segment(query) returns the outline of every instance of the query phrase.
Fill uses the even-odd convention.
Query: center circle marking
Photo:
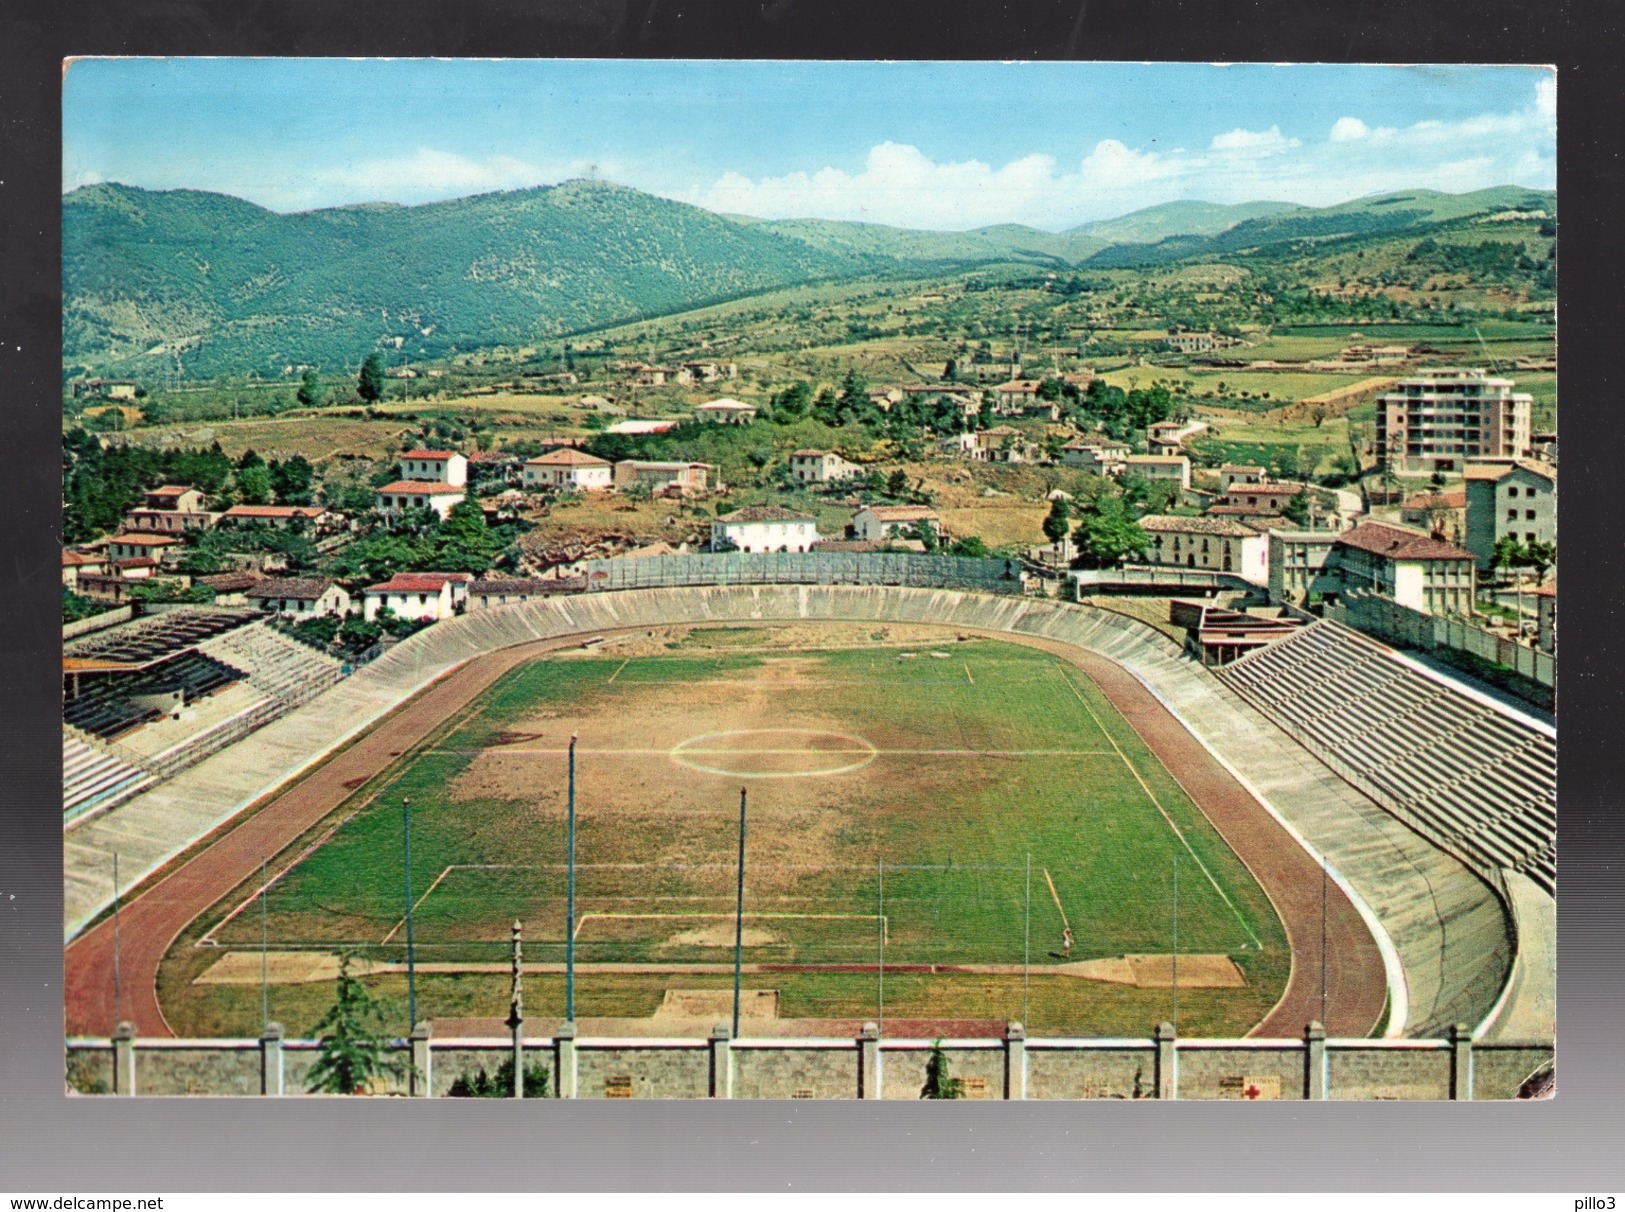
[[[676,763],[704,773],[752,779],[823,777],[849,773],[863,768],[875,760],[879,751],[863,737],[826,730],[785,728],[724,731],[692,737],[680,742],[669,751],[670,758]],[[758,771],[736,769],[714,759],[734,756],[743,757],[753,754],[793,755],[800,754],[853,759],[838,765],[806,770]],[[729,747],[729,740],[763,739],[775,736],[800,739],[825,738],[843,743],[840,749],[819,748],[814,744],[779,750],[759,744]]]

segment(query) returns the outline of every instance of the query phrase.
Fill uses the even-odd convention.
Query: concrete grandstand
[[[1132,674],[1318,858],[1323,855],[1334,877],[1360,904],[1385,955],[1389,998],[1387,1035],[1439,1035],[1459,1021],[1490,1031],[1496,1022],[1540,1022],[1540,1011],[1526,1008],[1541,986],[1539,972],[1514,971],[1515,934],[1501,895],[1473,867],[1415,830],[1381,802],[1355,787],[1269,715],[1144,623],[1088,606],[943,589],[801,585],[643,589],[554,598],[476,612],[432,627],[253,735],[72,831],[67,842],[67,936],[78,934],[111,900],[109,855],[118,850],[128,878],[138,879],[356,736],[443,675],[481,654],[534,641],[656,625],[826,620],[909,622],[1073,645],[1108,658]]]

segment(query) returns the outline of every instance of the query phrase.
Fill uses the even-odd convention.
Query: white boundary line
[[[1078,699],[1152,803],[1231,912],[1258,951],[1263,951],[1262,943],[1215,877],[1196,853],[1188,840],[1144,779],[1108,731],[1098,715],[1088,703],[1063,667],[1059,672],[1062,679]]]

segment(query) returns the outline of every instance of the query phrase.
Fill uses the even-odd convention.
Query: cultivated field
[[[343,951],[394,962],[404,955],[401,797],[411,798],[414,930],[419,962],[446,965],[419,983],[420,1016],[501,1013],[506,980],[472,965],[505,965],[510,922],[524,921],[527,961],[563,959],[566,750],[572,732],[578,739],[577,997],[583,1013],[646,1015],[665,989],[725,984],[732,951],[739,789],[749,790],[744,956],[753,986],[781,990],[781,1016],[857,1018],[885,1015],[1019,1019],[1041,1033],[1139,1031],[1166,1012],[1167,989],[1061,975],[1062,963],[1171,951],[1176,857],[1180,954],[1233,957],[1245,985],[1181,990],[1181,1018],[1202,1032],[1245,1032],[1275,1004],[1289,967],[1283,933],[1261,889],[1105,697],[1076,667],[1045,652],[1001,642],[832,625],[783,632],[718,629],[649,638],[618,650],[534,660],[511,671],[415,755],[381,796],[345,806],[336,827],[272,884],[262,909],[249,884],[198,923],[206,945],[175,957],[194,976],[217,951],[257,949],[263,928],[275,951]],[[225,1026],[258,1004],[259,989],[167,981],[166,1014],[183,1033]],[[319,1012],[317,985],[274,989],[285,1022]],[[563,984],[552,974],[526,984],[530,1013],[559,1014]],[[1064,927],[1076,936],[1070,956],[1061,954]]]

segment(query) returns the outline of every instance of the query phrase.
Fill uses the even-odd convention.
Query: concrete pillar
[[[1154,1033],[1155,1049],[1155,1082],[1158,1099],[1175,1100],[1178,1096],[1176,1037],[1175,1029],[1170,1022],[1165,1021],[1158,1024]]]
[[[557,1097],[564,1099],[577,1099],[576,1028],[574,1022],[563,1022],[556,1031],[555,1044]]]
[[[280,1023],[268,1023],[260,1039],[261,1063],[261,1094],[265,1096],[282,1096],[284,1092],[284,1045],[285,1031]]]
[[[415,1097],[433,1097],[432,1050],[431,1045],[432,1029],[429,1021],[422,1021],[415,1026],[409,1037],[412,1069],[409,1085],[409,1093]]]
[[[1027,1079],[1025,1043],[1026,1039],[1024,1025],[1018,1022],[1010,1022],[1007,1026],[1005,1041],[1005,1088],[1004,1097],[1008,1100],[1025,1100],[1027,1096]]]
[[[114,1063],[113,1086],[115,1095],[132,1096],[136,1094],[135,1026],[129,1022],[119,1022],[112,1037],[114,1052]]]
[[[1452,1024],[1449,1036],[1452,1048],[1451,1095],[1452,1100],[1468,1101],[1473,1099],[1472,1078],[1472,1039],[1470,1029],[1467,1024]]]
[[[710,1098],[731,1099],[733,1082],[733,1060],[731,1044],[731,1027],[727,1024],[719,1023],[714,1026],[709,1039],[709,1072],[708,1093]]]
[[[1328,1096],[1328,1073],[1326,1061],[1326,1030],[1320,1022],[1312,1021],[1306,1026],[1304,1036],[1304,1097],[1309,1100],[1325,1100]]]
[[[883,1087],[879,1046],[880,1032],[877,1023],[869,1022],[862,1026],[859,1039],[859,1098],[864,1099],[878,1099],[882,1097]]]

